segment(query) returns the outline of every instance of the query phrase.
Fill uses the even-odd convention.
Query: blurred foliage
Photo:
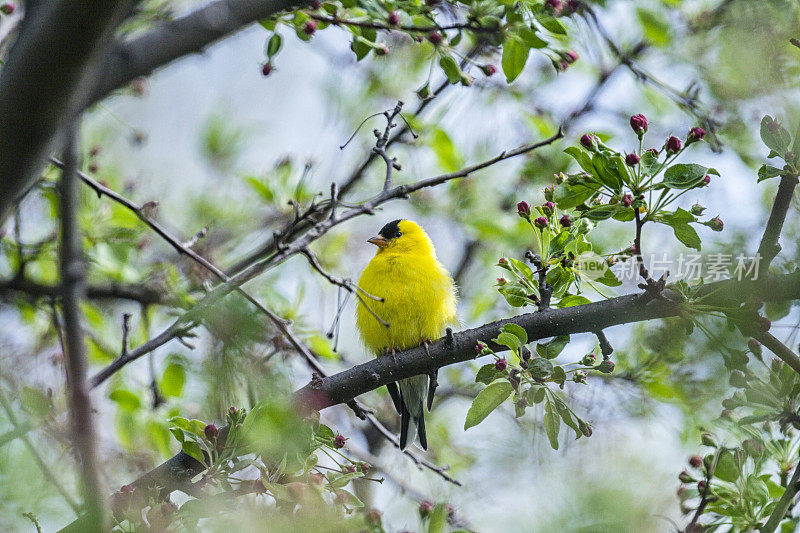
[[[368,125],[341,154],[336,149],[365,117],[405,100],[406,119],[419,137],[406,136],[388,150],[402,166],[398,182],[453,171],[534,139],[549,137],[566,121],[568,141],[414,195],[405,204],[335,229],[312,246],[326,269],[341,276],[355,276],[367,259],[361,242],[394,213],[419,219],[432,235],[442,260],[459,277],[462,324],[467,327],[521,312],[541,298],[537,275],[523,260],[529,248],[553,264],[554,306],[576,305],[637,290],[613,276],[632,259],[633,208],[655,223],[646,225],[643,248],[678,254],[702,243],[702,255],[754,250],[762,228],[741,227],[739,205],[721,213],[727,225],[722,236],[699,227],[688,194],[667,207],[657,200],[663,189],[722,196],[739,187],[759,194],[746,200],[755,219],[765,218],[779,175],[797,171],[798,49],[788,43],[800,24],[800,7],[791,0],[614,1],[574,2],[325,2],[262,22],[264,81],[295,91],[298,49],[323,53],[331,68],[320,74],[319,94],[337,128],[325,148],[300,146],[288,156],[259,145],[260,165],[247,158],[257,132],[223,106],[204,116],[192,136],[198,160],[214,178],[212,185],[183,188],[174,212],[153,202],[125,154],[147,142],[146,125],[125,135],[103,123],[103,106],[91,112],[81,167],[100,182],[145,206],[146,213],[188,241],[201,228],[209,228],[192,248],[220,267],[233,264],[294,218],[295,212],[328,195],[330,182],[354,177],[345,201],[372,196],[383,182],[378,164],[353,175],[375,144]],[[493,341],[512,349],[502,358],[441,369],[439,396],[427,427],[432,446],[426,457],[466,484],[451,487],[427,469],[420,472],[378,433],[343,409],[325,411],[324,423],[299,418],[284,402],[311,374],[286,339],[244,299],[233,294],[204,314],[194,334],[126,367],[94,394],[106,483],[114,490],[182,449],[212,465],[198,495],[176,494],[169,502],[135,490],[115,491],[114,500],[144,508],[148,527],[166,529],[305,531],[492,530],[499,513],[513,531],[656,531],[668,528],[660,513],[687,525],[701,502],[698,480],[710,487],[700,521],[736,531],[764,523],[797,461],[797,376],[749,347],[731,309],[692,309],[693,316],[621,327],[611,331],[614,365],[604,361],[594,338],[546,339],[531,347],[512,327]],[[75,518],[70,502],[79,494],[69,447],[62,351],[55,319],[60,307],[49,298],[3,290],[0,305],[1,388],[10,408],[0,414],[0,512],[9,531],[32,527],[26,512],[52,530]],[[82,305],[91,373],[120,355],[122,313],[132,314],[128,343],[132,348],[152,337],[216,283],[215,277],[165,243],[130,211],[83,188],[80,215],[89,286],[145,288],[165,298],[161,303],[95,298]],[[286,320],[331,372],[343,369],[366,358],[354,341],[345,299],[296,257],[247,284],[248,291]],[[0,228],[0,283],[20,279],[50,287],[57,283],[58,171],[52,166],[21,202],[17,217]],[[683,466],[664,462],[656,445],[633,450],[619,420],[651,439],[642,428],[657,424],[693,448],[701,432],[714,433],[716,441],[687,472],[678,499],[669,483],[653,483],[649,476],[677,475]],[[570,246],[622,260],[602,288],[568,264]],[[122,30],[133,35],[201,3],[163,0],[147,2]],[[665,165],[665,139],[699,124],[709,133],[688,161]],[[559,491],[546,506],[530,511],[529,494],[517,494],[504,480],[524,470]],[[205,427],[244,415],[232,427],[252,449],[244,459],[217,450]],[[797,306],[768,303],[760,311],[777,325],[773,332],[796,348]],[[774,270],[787,273],[796,269],[798,211],[794,201]],[[393,430],[391,400],[383,389],[362,399]],[[646,145],[630,135],[628,116],[642,112],[651,120]],[[145,530],[140,512],[119,521],[120,531]],[[117,97],[134,101],[147,93],[141,79]],[[525,501],[525,513],[504,512],[509,493]],[[585,132],[593,136],[589,146],[568,148]],[[521,200],[534,206],[527,219],[518,215]],[[640,161],[626,171],[625,156],[633,151]],[[557,222],[565,212],[576,222],[567,229]],[[347,433],[346,446],[338,447],[335,429]],[[122,154],[105,149],[123,137]],[[564,457],[563,468],[547,470],[547,464]],[[640,41],[647,49],[625,60]],[[549,217],[547,227],[535,227],[539,216]],[[711,172],[711,188],[697,186]],[[736,157],[713,156],[708,147]]]

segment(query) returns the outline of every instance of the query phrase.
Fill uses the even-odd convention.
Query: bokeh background
[[[262,75],[266,29],[256,24],[199,54],[180,60],[93,107],[82,128],[84,170],[138,202],[159,201],[153,216],[187,240],[204,226],[209,230],[196,249],[217,264],[229,266],[254,249],[292,216],[291,199],[307,203],[333,181],[344,182],[368,155],[382,118],[371,119],[344,149],[339,149],[365,117],[403,102],[418,136],[391,148],[403,167],[396,180],[410,181],[452,170],[552,133],[566,120],[566,138],[553,145],[412,197],[341,225],[313,246],[328,271],[355,279],[374,251],[365,241],[386,222],[400,217],[418,220],[433,238],[441,261],[459,277],[461,323],[467,328],[516,313],[493,288],[499,256],[521,257],[533,242],[514,205],[521,200],[538,204],[556,172],[573,168],[562,150],[585,132],[595,132],[617,149],[633,150],[637,141],[627,125],[629,115],[643,112],[651,121],[645,144],[659,147],[669,134],[681,135],[699,123],[714,133],[683,157],[720,170],[708,188],[684,196],[683,207],[699,202],[725,221],[724,233],[703,232],[703,252],[754,253],[777,183],[755,181],[768,150],[758,142],[758,124],[765,113],[797,122],[799,50],[787,44],[799,26],[795,1],[607,1],[594,5],[598,21],[575,16],[563,46],[581,57],[567,71],[557,72],[548,56],[533,53],[523,74],[510,86],[500,73],[488,78],[473,66],[474,85],[446,87],[418,116],[416,91],[428,77],[430,48],[387,36],[390,54],[356,62],[345,32],[332,27],[304,43],[287,30],[273,73]],[[479,387],[473,380],[480,361],[442,369],[442,386],[428,424],[431,462],[449,465],[461,488],[416,465],[375,435],[342,406],[324,411],[322,420],[349,438],[350,449],[376,465],[384,483],[358,482],[357,493],[371,506],[383,510],[387,531],[419,530],[418,499],[452,503],[460,520],[476,531],[673,531],[683,520],[676,493],[687,456],[698,448],[699,427],[713,427],[728,384],[716,343],[735,336],[713,322],[716,340],[666,322],[614,327],[606,332],[615,349],[616,373],[567,390],[574,408],[594,425],[593,437],[575,442],[563,430],[561,450],[550,450],[537,407],[515,420],[512,406],[505,405],[479,426],[463,431],[466,412]],[[298,388],[310,378],[309,369],[233,298],[192,342],[193,351],[174,341],[133,364],[94,393],[105,482],[114,489],[178,451],[165,422],[173,413],[214,422],[229,405],[249,405],[268,387]],[[4,392],[13,413],[36,428],[25,437],[70,491],[75,487],[73,462],[67,449],[62,360],[47,304],[32,305],[5,293],[0,308],[0,361]],[[165,243],[109,203],[85,193],[83,220],[87,233],[92,280],[163,283],[169,287],[201,286],[206,278]],[[352,300],[343,310],[333,341],[324,337],[336,318],[339,293],[297,256],[246,286],[292,321],[332,373],[367,359],[354,328]],[[74,518],[70,508],[40,470],[25,441],[17,439],[0,447],[0,510],[6,531],[31,529],[22,512],[35,512],[48,532]],[[85,306],[93,370],[115,357],[123,312],[132,313],[131,345],[137,345],[170,323],[170,310],[92,303]],[[46,243],[55,234],[47,195],[34,193],[23,202],[20,236],[24,243]],[[596,248],[608,254],[632,244],[633,225],[612,221],[592,234]],[[648,227],[644,248],[672,258],[688,252],[666,231]],[[382,168],[375,163],[348,194],[350,200],[367,199],[382,187]],[[796,344],[797,310],[773,309],[776,336]],[[785,231],[779,269],[796,256],[798,217],[795,201]],[[55,280],[53,244],[44,244],[43,258],[30,264],[28,274],[43,282]],[[362,398],[394,430],[397,425],[385,394],[374,392]],[[576,336],[561,357],[568,362],[596,349],[594,336]],[[0,275],[11,276],[12,220],[4,228]],[[631,69],[621,64],[605,36],[623,51],[645,42]],[[0,413],[0,433],[15,429],[6,413]],[[636,286],[628,281],[605,296],[630,293]],[[171,2],[176,13],[198,6],[199,2]],[[154,407],[152,379],[162,387],[159,405]],[[500,63],[489,49],[477,63]],[[441,82],[442,73],[434,71],[432,87]]]

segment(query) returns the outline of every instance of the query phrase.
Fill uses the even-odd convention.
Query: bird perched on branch
[[[420,345],[442,336],[446,327],[456,323],[456,291],[453,279],[437,258],[433,244],[423,229],[412,221],[399,219],[385,225],[376,236],[367,241],[379,248],[359,278],[359,287],[368,294],[383,299],[379,301],[364,296],[360,297],[356,312],[356,323],[365,346],[377,356],[388,355]],[[421,448],[427,449],[424,415],[425,394],[428,389],[428,411],[432,405],[433,388],[429,389],[428,376],[422,375],[409,378],[387,385],[396,409],[401,416],[400,448],[405,450],[409,441],[409,430],[413,441],[415,426]]]

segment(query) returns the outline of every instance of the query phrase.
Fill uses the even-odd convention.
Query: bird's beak
[[[388,240],[384,237],[382,235],[378,235],[374,237],[367,240],[367,242],[371,243],[375,245],[380,248],[382,248],[388,245]]]

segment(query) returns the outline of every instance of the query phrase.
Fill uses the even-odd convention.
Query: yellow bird
[[[359,287],[371,295],[383,298],[383,303],[365,297],[357,306],[356,323],[366,348],[378,356],[411,348],[441,337],[447,326],[455,324],[457,296],[453,279],[437,258],[432,241],[420,226],[410,220],[399,219],[385,225],[376,236],[367,241],[378,247],[377,253],[364,270],[359,280]],[[424,400],[429,378],[423,375],[404,379],[386,386],[401,417],[400,448],[407,448],[410,425],[415,426],[421,447],[427,450],[427,440],[424,419]],[[428,411],[431,405],[432,397],[429,390]],[[412,441],[414,432],[411,426]]]

